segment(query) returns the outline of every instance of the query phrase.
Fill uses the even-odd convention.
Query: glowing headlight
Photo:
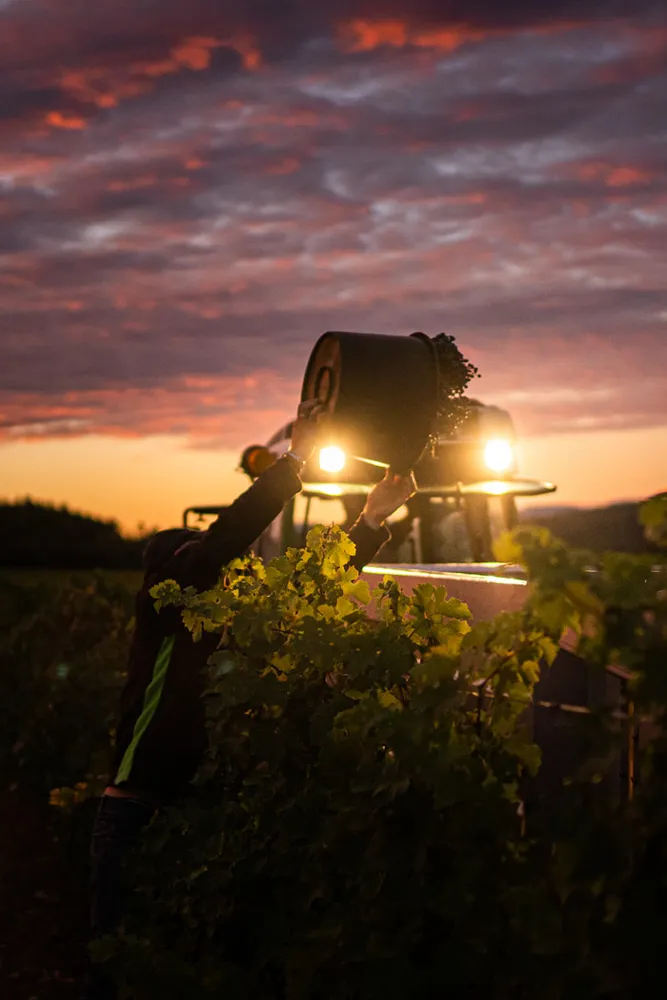
[[[346,457],[344,452],[339,448],[335,446],[329,446],[320,450],[319,461],[321,470],[327,473],[334,474],[342,471],[346,462]]]
[[[498,474],[507,472],[512,466],[514,462],[514,453],[512,445],[509,441],[500,439],[487,441],[484,453],[484,459],[487,467]]]

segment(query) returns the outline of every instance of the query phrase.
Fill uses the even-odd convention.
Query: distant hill
[[[142,541],[124,539],[114,521],[102,520],[70,511],[67,507],[56,507],[27,500],[15,503],[0,502],[0,566],[18,568],[98,569],[136,569],[141,567]]]
[[[639,503],[620,503],[602,508],[574,508],[528,509],[520,512],[520,523],[547,527],[555,535],[573,547],[589,549],[595,551],[621,551],[631,553],[648,553],[656,551],[655,546],[647,542],[638,521]]]
[[[143,540],[123,538],[114,521],[100,519],[71,511],[66,507],[59,507],[27,500],[15,503],[0,502],[0,567],[13,568],[102,569],[140,569]],[[657,549],[646,541],[638,521],[638,503],[619,503],[607,507],[591,509],[559,507],[525,509],[519,513],[520,523],[544,526],[571,546],[599,551],[611,550],[646,554]]]

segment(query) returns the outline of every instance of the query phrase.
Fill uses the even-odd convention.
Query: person
[[[204,668],[220,638],[207,632],[196,644],[183,624],[178,607],[156,611],[149,591],[162,580],[171,579],[202,591],[215,585],[225,564],[243,555],[301,488],[300,472],[312,453],[318,437],[322,408],[314,404],[302,404],[293,427],[290,450],[259,476],[252,485],[203,532],[189,529],[171,529],[157,533],[144,550],[144,580],[136,599],[134,632],[130,648],[127,678],[121,697],[112,774],[100,802],[93,828],[91,849],[90,922],[93,941],[117,930],[122,918],[121,868],[126,855],[140,838],[141,832],[159,808],[186,796],[207,746],[204,700]],[[353,563],[359,569],[373,559],[391,535],[384,521],[415,492],[414,476],[400,477],[389,474],[371,490],[362,513],[349,533],[357,548]],[[103,967],[91,966],[84,987],[83,1000],[108,1000],[115,996],[114,987]]]

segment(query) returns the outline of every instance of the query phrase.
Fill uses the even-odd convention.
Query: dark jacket
[[[203,693],[205,682],[203,669],[218,644],[220,636],[206,632],[196,644],[182,622],[180,608],[168,607],[157,613],[149,590],[163,579],[174,579],[183,587],[192,586],[201,591],[216,585],[223,565],[244,554],[302,486],[291,458],[282,458],[258,478],[252,486],[218,517],[205,533],[184,536],[187,541],[157,569],[149,567],[136,601],[136,625],[129,656],[128,675],[122,697],[111,783],[156,802],[167,802],[185,794],[207,747]],[[389,537],[388,529],[373,530],[361,520],[349,531],[357,550],[353,563],[360,569],[373,558]]]

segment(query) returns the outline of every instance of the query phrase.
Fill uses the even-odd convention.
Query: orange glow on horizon
[[[244,441],[238,449],[196,449],[188,447],[187,439],[178,436],[122,437],[92,436],[0,443],[0,465],[3,471],[2,492],[3,499],[20,499],[30,495],[33,500],[68,505],[71,509],[118,521],[126,534],[135,532],[139,521],[150,527],[167,527],[179,524],[183,509],[193,504],[229,503],[250,484],[237,468]],[[522,439],[518,443],[520,476],[553,481],[559,486],[555,494],[522,504],[597,507],[624,500],[638,500],[667,489],[667,427],[649,429],[574,434]]]

